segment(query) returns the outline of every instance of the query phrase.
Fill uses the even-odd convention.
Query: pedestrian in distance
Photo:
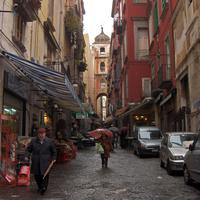
[[[44,175],[47,170],[49,166],[49,165],[56,161],[56,149],[53,140],[47,137],[46,134],[46,129],[44,128],[40,128],[39,127],[37,136],[33,138],[29,144],[26,149],[26,153],[29,158],[31,154],[32,163],[30,164],[32,164],[31,168],[34,175],[34,177],[38,187],[38,193],[39,191],[42,196],[46,191],[48,186],[49,176],[49,172],[44,178]]]
[[[119,135],[119,127],[118,129],[115,125],[114,127],[114,124],[111,124],[110,128],[108,128],[113,134],[112,140],[112,144],[113,150],[114,152],[114,148],[117,148]]]
[[[126,142],[126,138],[128,134],[128,127],[127,126],[123,126],[120,131],[120,145],[122,149],[126,148],[127,146]]]
[[[100,137],[99,141],[102,146],[104,151],[102,151],[104,152],[99,155],[101,155],[102,167],[103,168],[108,168],[108,158],[110,157],[110,153],[112,150],[112,142],[111,137],[110,139],[107,135],[103,134],[102,133],[101,139]]]

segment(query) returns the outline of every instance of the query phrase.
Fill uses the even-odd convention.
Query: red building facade
[[[172,24],[172,17],[176,6],[177,0],[163,0],[161,1],[153,0],[149,2],[149,10],[148,8],[149,16],[149,33],[150,49],[149,47],[150,55],[151,72],[152,86],[152,95],[154,98],[156,114],[156,124],[161,127],[163,131],[171,131],[176,130],[176,91],[174,59],[174,42]]]
[[[151,99],[151,71],[149,59],[149,47],[148,24],[148,0],[113,0],[112,15],[114,22],[114,31],[111,40],[111,69],[109,77],[108,76],[110,82],[108,94],[110,102],[113,117],[119,119],[121,118],[123,122],[129,123],[131,127],[139,122],[139,119],[135,124],[135,119],[141,116],[145,121],[140,122],[142,123],[152,122],[154,117],[152,110],[146,109],[148,116],[143,116],[141,109],[146,101]]]

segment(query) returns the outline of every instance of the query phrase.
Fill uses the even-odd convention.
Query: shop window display
[[[9,115],[0,115],[1,123],[2,123],[1,130],[1,161],[0,159],[1,174],[8,183],[13,183],[15,182],[16,174],[16,169],[15,171],[16,163],[16,152],[17,142],[16,135],[17,121],[15,116]]]

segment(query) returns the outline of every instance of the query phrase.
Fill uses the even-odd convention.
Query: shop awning
[[[142,102],[141,103],[136,105],[130,109],[119,116],[119,118],[122,118],[130,114],[134,114],[142,112],[140,113],[143,114],[144,114],[145,111],[148,111],[147,106],[152,106],[153,104],[153,99],[149,98],[151,99],[146,99]]]
[[[66,74],[65,74],[52,70],[45,66],[40,65],[5,51],[1,51],[1,54],[15,65],[23,73],[25,77],[29,78],[32,83],[43,91],[49,96],[54,99],[63,106],[71,110],[84,112],[84,109],[81,102],[76,93]]]
[[[125,106],[125,107],[118,109],[116,111],[114,116],[110,115],[105,119],[105,123],[107,124],[111,123],[117,118],[126,112],[129,108],[129,106]]]

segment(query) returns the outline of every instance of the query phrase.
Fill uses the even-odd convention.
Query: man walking
[[[38,192],[43,195],[47,189],[49,177],[49,174],[47,174],[44,178],[44,175],[51,162],[56,160],[56,150],[55,146],[53,142],[50,138],[46,137],[46,129],[44,128],[40,128],[39,127],[37,136],[34,138],[32,140],[26,149],[27,153],[32,155],[32,171],[34,175],[38,188]]]

